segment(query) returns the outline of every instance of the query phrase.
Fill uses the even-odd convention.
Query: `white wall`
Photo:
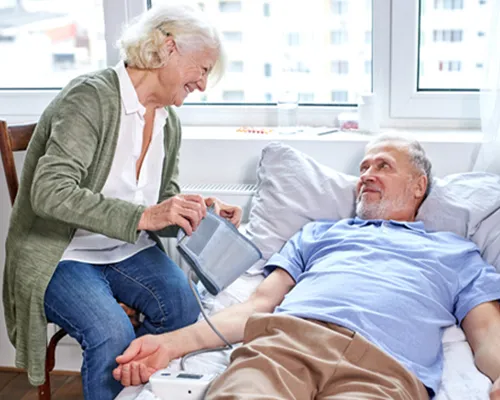
[[[272,140],[282,139],[294,147],[312,156],[319,161],[344,172],[356,174],[358,165],[363,153],[364,146],[368,138],[364,136],[344,135],[340,134],[309,138],[301,138],[297,136],[286,137],[257,135],[244,138],[235,135],[225,139],[203,139],[195,132],[186,128],[181,151],[181,183],[254,183],[256,178],[256,168],[262,148]],[[435,176],[442,176],[452,173],[470,171],[472,156],[477,149],[477,136],[448,132],[436,134],[435,132],[419,132],[419,136],[434,165]],[[5,250],[4,246],[10,212],[11,209],[2,166],[0,166],[0,240],[0,273],[3,277],[3,268],[5,257]],[[56,369],[78,370],[81,360],[81,351],[68,340],[58,346],[56,358]],[[0,366],[14,367],[14,350],[7,338],[2,304],[0,315]],[[20,167],[22,155],[16,159]]]

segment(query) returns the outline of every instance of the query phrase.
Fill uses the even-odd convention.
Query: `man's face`
[[[426,177],[416,170],[410,159],[406,148],[387,143],[370,147],[360,165],[360,178],[357,185],[356,214],[363,219],[387,219],[413,221],[418,207],[424,194],[427,182]]]

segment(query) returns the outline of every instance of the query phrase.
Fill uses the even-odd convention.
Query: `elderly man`
[[[458,323],[462,327],[473,350],[478,368],[495,382],[500,376],[500,310],[500,274],[482,260],[477,247],[471,242],[450,233],[426,231],[422,222],[415,221],[417,211],[429,188],[431,165],[422,148],[417,142],[401,138],[382,137],[371,142],[361,163],[357,194],[356,218],[337,221],[327,220],[313,222],[305,226],[287,242],[281,251],[269,260],[266,267],[267,277],[247,302],[229,308],[214,316],[213,322],[229,341],[245,343],[233,352],[231,364],[209,389],[206,399],[403,399],[414,400],[431,398],[438,391],[443,365],[442,334],[445,327]],[[199,349],[216,347],[223,343],[204,321],[162,336],[145,336],[134,341],[126,352],[116,360],[120,365],[113,373],[125,385],[144,383],[155,370],[167,366],[170,360]],[[499,395],[493,388],[491,398]]]

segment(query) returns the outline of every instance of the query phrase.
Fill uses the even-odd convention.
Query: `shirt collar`
[[[125,114],[139,113],[142,118],[145,113],[145,107],[140,103],[136,92],[129,75],[126,69],[124,61],[120,61],[114,68],[118,76],[120,87],[120,92],[121,96]]]
[[[421,221],[408,222],[406,221],[384,220],[382,219],[364,220],[358,217],[352,218],[352,223],[361,227],[368,225],[373,225],[380,226],[384,222],[388,222],[393,225],[406,227],[406,228],[422,233],[426,233],[424,223]]]

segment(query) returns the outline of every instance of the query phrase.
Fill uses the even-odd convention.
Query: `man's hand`
[[[113,372],[113,377],[125,386],[138,385],[147,382],[152,374],[158,370],[167,367],[173,356],[168,345],[168,341],[166,335],[145,335],[133,341],[124,353],[116,358],[119,365]]]
[[[171,225],[179,225],[189,236],[197,228],[202,218],[206,216],[206,206],[202,197],[198,195],[184,195],[180,194],[172,197],[156,205],[148,207],[142,215],[137,228],[139,230],[150,230],[154,231],[159,230]]]
[[[490,392],[490,400],[500,400],[500,376],[493,384],[493,385]]]
[[[214,197],[209,197],[204,199],[205,203],[207,207],[214,206],[214,212],[224,218],[230,221],[234,225],[238,228],[241,222],[242,215],[242,211],[241,207],[226,204]]]

